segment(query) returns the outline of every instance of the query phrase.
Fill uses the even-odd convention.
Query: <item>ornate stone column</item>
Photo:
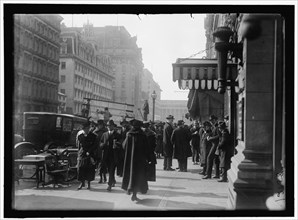
[[[238,40],[243,42],[243,65],[239,72],[238,79],[240,88],[242,92],[239,93],[236,112],[236,125],[238,140],[236,148],[237,153],[232,159],[231,169],[228,172],[229,201],[228,206],[229,209],[266,209],[265,202],[268,197],[273,194],[274,156],[276,150],[275,141],[277,133],[275,128],[278,126],[276,122],[275,111],[277,105],[281,105],[283,103],[276,103],[276,94],[280,91],[277,91],[276,83],[280,74],[278,69],[282,61],[279,57],[281,52],[281,41],[280,37],[282,30],[280,27],[280,17],[275,15],[243,15],[241,23],[238,32]]]

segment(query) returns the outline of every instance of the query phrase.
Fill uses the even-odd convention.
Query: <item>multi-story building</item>
[[[58,92],[58,103],[59,101],[58,109],[58,113],[65,113],[66,111],[66,97],[68,97],[64,94],[60,92]]]
[[[187,104],[188,101],[186,100],[161,100],[160,104],[161,110],[161,116],[160,120],[162,121],[166,121],[166,117],[169,115],[173,115],[175,119],[174,122],[176,122],[179,120],[184,120],[185,124],[190,124],[190,122],[189,120],[185,118],[185,114],[188,113]]]
[[[125,103],[134,105],[134,115],[141,120],[141,116],[138,113],[138,109],[142,107],[141,92],[141,75],[143,70],[143,66],[141,49],[136,45],[137,38],[131,36],[123,26],[115,26],[95,27],[91,24],[87,23],[82,28],[78,28],[82,34],[83,37],[97,49],[100,54],[107,55],[111,58],[112,67],[115,74],[114,95],[114,101],[122,103]]]
[[[114,95],[113,88],[114,78],[111,64],[111,60],[108,56],[100,54],[97,46],[88,42],[82,36],[79,28],[68,28],[62,25],[60,40],[61,47],[60,54],[60,68],[59,72],[60,78],[59,91],[67,96],[66,103],[66,113],[81,115],[83,110],[86,109],[87,99],[90,99],[90,108],[89,115],[96,115],[96,110],[99,109],[103,110],[104,106],[98,100],[112,101]]]
[[[161,120],[161,106],[160,102],[161,92],[162,91],[158,83],[154,81],[152,73],[147,69],[144,69],[141,75],[141,84],[140,82],[141,88],[141,92],[142,90],[141,97],[141,102],[144,103],[146,99],[147,101],[148,99],[149,109],[148,120],[153,120],[153,103],[152,94],[155,90],[156,96],[155,103],[154,120]]]
[[[14,113],[21,113],[25,111],[42,111],[57,112],[58,102],[59,66],[59,55],[60,45],[59,41],[60,31],[60,23],[63,19],[61,16],[53,14],[16,14],[14,17],[14,72],[15,78]]]

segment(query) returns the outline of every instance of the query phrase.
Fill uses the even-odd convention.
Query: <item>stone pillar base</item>
[[[267,209],[267,207],[265,206],[267,198],[272,195],[272,176],[271,172],[272,168],[268,161],[271,161],[267,158],[272,156],[270,153],[262,152],[256,152],[245,150],[243,146],[239,145],[237,148],[238,152],[232,159],[231,168],[228,172],[229,187],[229,193],[228,208],[226,208],[230,210],[253,209]]]

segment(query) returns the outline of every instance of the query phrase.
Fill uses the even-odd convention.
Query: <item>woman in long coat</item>
[[[230,135],[228,130],[227,129],[225,122],[223,122],[219,124],[219,130],[221,133],[220,139],[218,147],[220,160],[220,164],[219,166],[221,169],[221,179],[217,181],[219,182],[227,182],[227,170],[230,169],[231,158],[233,155],[233,146],[232,144]]]
[[[187,172],[187,157],[191,157],[192,155],[191,148],[189,143],[191,138],[190,133],[185,127],[184,129],[184,124],[183,120],[179,120],[177,124],[178,124],[178,126],[173,132],[171,138],[171,142],[173,143],[174,149],[174,158],[178,160],[179,170],[181,172]]]
[[[133,201],[138,200],[137,195],[138,191],[143,194],[147,193],[148,187],[147,177],[146,172],[146,168],[149,163],[153,163],[154,159],[150,153],[150,149],[149,147],[147,138],[145,134],[141,129],[142,122],[137,120],[132,120],[132,124],[133,128],[128,132],[125,140],[123,143],[123,147],[125,151],[124,166],[123,172],[122,189],[126,190],[128,195],[129,194],[133,193],[131,200]]]
[[[203,123],[204,129],[201,130],[200,137],[200,159],[201,167],[203,167],[203,170],[198,174],[205,175],[206,175],[207,163],[207,157],[209,153],[212,146],[212,143],[206,139],[211,135],[212,131],[211,128],[212,126],[210,122],[208,121],[206,121]]]
[[[79,132],[78,133],[76,142],[78,147],[78,156],[77,160],[78,162],[77,164],[78,180],[82,182],[78,188],[78,190],[85,186],[85,182],[87,179],[88,183],[88,189],[90,189],[90,182],[95,179],[95,163],[93,163],[91,157],[94,151],[94,144],[96,139],[96,135],[93,132],[93,130],[90,130],[90,124],[88,121],[87,123],[83,125],[83,129]]]

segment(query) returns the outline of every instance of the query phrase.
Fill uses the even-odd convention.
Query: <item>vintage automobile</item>
[[[68,114],[62,114],[47,112],[23,112],[23,119],[22,136],[24,141],[19,142],[15,144],[14,149],[14,155],[15,159],[22,158],[26,155],[32,155],[37,154],[53,149],[62,148],[73,149],[77,148],[75,142],[77,133],[85,122],[87,122],[87,118],[72,115]]]

